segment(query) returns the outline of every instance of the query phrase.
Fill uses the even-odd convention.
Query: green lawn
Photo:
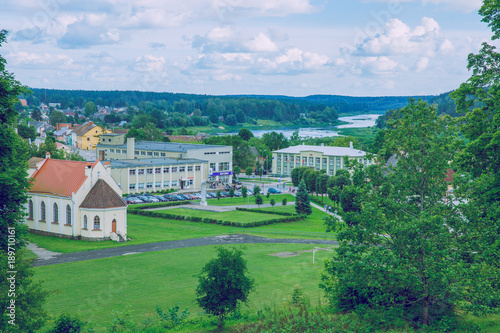
[[[225,198],[221,198],[220,200],[214,199],[208,199],[206,203],[210,206],[235,206],[240,205],[255,204],[255,196],[250,196],[246,198],[241,197]],[[263,199],[263,203],[270,203],[270,200],[273,199],[276,201],[277,205],[281,205],[283,198],[287,198],[287,201],[290,202],[295,201],[295,197],[290,194],[274,194],[267,198],[264,194]],[[199,200],[196,201],[199,202]]]
[[[215,256],[215,246],[208,246],[155,252],[49,266],[37,267],[35,277],[39,280],[43,280],[46,289],[56,291],[48,300],[47,307],[52,316],[56,316],[64,312],[74,313],[88,321],[98,322],[111,321],[111,310],[122,311],[131,304],[131,316],[139,321],[146,313],[155,313],[155,306],[159,305],[164,309],[168,306],[178,305],[183,309],[187,307],[193,315],[202,310],[194,303],[197,280],[194,276],[200,272],[202,267],[207,261]],[[315,304],[323,294],[319,288],[320,272],[323,267],[322,258],[331,257],[332,252],[322,251],[316,253],[315,265],[312,261],[312,251],[291,257],[277,257],[270,254],[286,251],[290,252],[313,249],[314,245],[280,244],[247,244],[245,254],[250,274],[255,280],[257,285],[249,300],[250,310],[257,310],[276,303],[281,303],[284,298],[290,296],[294,285],[300,285]]]
[[[317,209],[313,209],[313,214],[308,216],[306,220],[255,227],[246,229],[198,222],[171,220],[128,214],[128,236],[131,240],[124,243],[118,243],[111,241],[94,242],[64,239],[62,238],[29,234],[29,240],[41,247],[54,252],[68,253],[105,248],[157,242],[195,238],[243,232],[263,237],[282,238],[315,238],[319,236],[306,233],[317,233],[326,234],[322,219],[327,214]],[[232,215],[245,216],[241,213],[251,214],[252,218],[269,219],[275,218],[279,215],[270,215],[242,212],[232,212]],[[283,206],[279,203],[273,208],[269,207],[265,209],[285,210],[294,213],[294,205]],[[166,210],[172,214],[178,208]],[[198,211],[186,210],[192,214]],[[221,219],[221,215],[217,213],[216,218]],[[204,217],[208,217],[204,211]]]
[[[163,212],[173,214],[187,216],[192,216],[199,217],[208,218],[226,221],[250,223],[253,222],[269,220],[279,217],[278,215],[270,214],[255,213],[251,212],[243,211],[238,211],[218,212],[214,212],[181,208],[176,208],[164,210],[158,212]]]

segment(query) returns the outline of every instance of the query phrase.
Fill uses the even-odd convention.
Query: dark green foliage
[[[238,176],[241,172],[241,167],[240,167],[237,165],[236,164],[233,168],[234,174],[237,179]]]
[[[245,168],[245,173],[248,177],[249,176],[253,174],[253,167],[249,166]]]
[[[35,126],[29,126],[21,124],[19,124],[18,127],[18,133],[22,138],[26,139],[30,139],[33,141],[36,139],[37,133],[34,127]]]
[[[177,304],[173,307],[168,307],[168,313],[163,312],[160,306],[156,305],[156,312],[161,320],[165,324],[166,328],[173,328],[182,324],[188,317],[190,313],[187,308],[179,314],[180,307]]]
[[[309,199],[309,194],[308,194],[304,180],[301,180],[297,191],[295,203],[295,207],[297,214],[302,215],[308,215],[312,214],[312,210]]]
[[[287,198],[283,198],[282,203],[283,206],[286,206],[287,204]]]
[[[253,194],[254,196],[260,194],[261,188],[260,190],[260,186],[256,185],[255,185],[253,189]]]
[[[263,204],[263,199],[261,195],[260,194],[256,194],[255,197],[255,203],[260,207],[261,204]]]
[[[220,202],[220,198],[222,197],[221,191],[219,190],[217,190],[216,194],[218,202],[219,200]]]
[[[268,198],[269,200],[270,196],[270,192],[267,192],[266,194],[266,198]]]
[[[274,199],[274,198],[270,200],[271,207],[272,205],[274,207],[276,203],[276,201]]]
[[[59,316],[55,323],[54,327],[48,333],[79,333],[82,329],[85,324],[84,322],[80,320],[77,316],[72,316],[66,312]]]
[[[201,272],[197,277],[199,282],[196,291],[198,305],[204,309],[207,313],[218,317],[218,326],[223,327],[224,317],[233,312],[237,309],[238,304],[246,302],[250,293],[254,287],[254,280],[247,275],[248,270],[245,259],[242,256],[244,251],[234,248],[231,250],[220,247],[217,250],[217,257],[209,261],[203,268]]]
[[[283,133],[278,133],[274,131],[270,131],[272,132],[267,132],[262,135],[262,139],[264,143],[269,149],[271,151],[286,148],[289,146],[287,138],[285,137]]]
[[[245,199],[248,195],[248,190],[246,186],[242,186],[241,191],[243,199],[244,197]]]

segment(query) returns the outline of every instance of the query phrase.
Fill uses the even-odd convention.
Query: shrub
[[[80,332],[85,323],[76,316],[72,316],[68,314],[64,313],[56,320],[54,327],[48,333],[76,333]]]

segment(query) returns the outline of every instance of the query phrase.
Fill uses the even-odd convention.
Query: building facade
[[[187,159],[206,161],[208,165],[208,174],[205,180],[209,183],[219,182],[220,183],[230,184],[233,176],[232,166],[233,152],[231,146],[177,143],[167,142],[139,141],[136,142],[134,138],[128,138],[125,143],[125,135],[121,134],[106,134],[101,136],[101,142],[97,145],[96,154],[96,158],[112,161],[117,160],[150,159],[176,159],[180,160]]]
[[[331,147],[322,145],[320,146],[300,145],[278,150],[272,152],[272,174],[276,176],[290,176],[293,169],[297,167],[309,167],[318,170],[326,170],[326,174],[330,176],[335,175],[336,171],[342,169],[346,169],[346,158],[351,159],[355,159],[360,163],[366,166],[374,162],[367,158],[367,152],[354,149],[351,142],[351,147]]]
[[[29,177],[33,179],[32,185],[28,193],[29,198],[25,208],[27,212],[25,222],[32,232],[41,234],[58,236],[66,238],[90,240],[126,240],[127,234],[127,205],[121,196],[121,190],[110,174],[110,163],[104,165],[98,161],[94,163],[51,159],[49,154],[46,159],[38,158],[32,158],[29,162]]]
[[[90,121],[83,124],[72,130],[71,135],[71,140],[74,145],[81,149],[87,150],[91,149],[95,149],[100,140],[100,136],[111,132],[108,130],[104,130],[99,126],[94,124],[94,123]]]
[[[180,159],[156,158],[154,159],[136,159],[114,160],[110,161],[111,167],[111,174],[113,178],[119,185],[124,193],[136,193],[151,192],[169,189],[190,189],[197,190],[201,188],[202,181],[208,181],[208,165],[207,161],[194,159]]]

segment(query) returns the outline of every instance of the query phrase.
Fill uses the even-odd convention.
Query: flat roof
[[[156,166],[175,165],[182,165],[200,163],[209,163],[205,160],[193,159],[182,159],[160,158],[155,158],[149,159],[145,159],[134,159],[114,160],[106,161],[111,163],[111,168],[115,169],[119,168],[140,167]]]
[[[323,146],[301,145],[297,145],[299,146],[294,146],[278,150],[273,151],[273,153],[298,154],[309,151],[314,152],[318,152],[328,156],[342,156],[361,157],[366,156],[367,152],[360,150],[356,149],[352,149],[349,147],[343,147]]]
[[[186,152],[189,150],[214,149],[228,148],[232,150],[232,146],[215,145],[195,144],[178,143],[168,142],[144,141],[136,141],[135,144],[135,149],[140,150],[162,151],[175,152]],[[121,145],[99,144],[98,143],[98,147],[107,148],[114,148],[127,149],[127,144],[125,143]]]

